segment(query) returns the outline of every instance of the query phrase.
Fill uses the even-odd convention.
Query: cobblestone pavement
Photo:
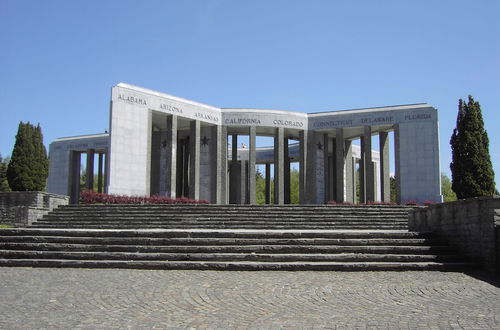
[[[240,328],[308,328],[439,329],[500,329],[500,287],[480,278],[485,274],[477,273],[472,276],[460,273],[419,272],[239,272],[57,269],[0,268],[0,329],[61,328],[67,329],[90,328]]]

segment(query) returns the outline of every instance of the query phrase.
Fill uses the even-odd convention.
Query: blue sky
[[[108,127],[110,88],[120,82],[126,82],[216,106],[270,108],[311,112],[426,102],[438,109],[440,118],[441,171],[449,173],[450,152],[449,139],[455,124],[458,99],[472,94],[481,104],[497,181],[500,181],[500,56],[500,1],[319,1],[238,0],[202,1],[54,1],[0,0],[0,154],[10,156],[19,120],[42,124],[46,146],[57,137],[104,132]]]

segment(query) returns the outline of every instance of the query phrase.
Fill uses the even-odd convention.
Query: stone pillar
[[[306,169],[307,163],[306,165],[307,153],[307,135],[306,131],[299,131],[299,200],[300,204],[306,204],[307,199],[306,198]]]
[[[104,176],[103,189],[104,193],[108,193],[109,172],[110,165],[109,158],[109,152],[108,148],[105,148],[104,155]]]
[[[331,156],[328,156],[328,189],[328,196],[329,196],[328,200],[336,200],[336,164],[335,155],[336,153],[335,148],[336,150],[336,145],[335,138],[334,138],[330,140],[330,142],[332,146],[332,152]]]
[[[196,200],[200,199],[200,188],[199,184],[200,178],[200,128],[201,128],[199,120],[193,120],[190,124],[190,147],[189,178],[189,198]]]
[[[165,176],[166,182],[166,186],[165,192],[168,197],[175,199],[176,197],[176,189],[177,167],[176,169],[177,161],[177,126],[178,121],[176,115],[172,115],[166,117],[166,151],[165,155],[166,161]]]
[[[104,153],[100,152],[98,154],[98,192],[101,193],[103,192],[103,154]]]
[[[215,129],[216,143],[216,164],[215,168],[216,174],[215,173],[216,180],[215,195],[216,193],[215,200],[216,204],[228,204],[227,197],[227,126],[218,125],[213,129]]]
[[[88,149],[87,151],[86,172],[86,189],[93,190],[94,176],[94,160],[95,150],[93,149]]]
[[[335,169],[336,167],[336,201],[340,203],[345,202],[344,191],[344,170],[345,162],[344,149],[345,145],[343,135],[343,128],[336,128],[336,144],[335,149],[336,153],[335,157],[336,161]]]
[[[240,169],[240,198],[238,203],[241,204],[246,204],[247,202],[247,173],[246,169],[247,165],[247,161],[245,160],[241,160],[239,169]]]
[[[241,183],[243,179],[241,175],[241,165],[238,161],[238,134],[232,134],[232,149],[231,151],[232,157],[230,169],[230,203],[235,204],[240,204],[242,196],[241,192],[241,188],[242,184]]]
[[[176,167],[177,171],[176,185],[177,187],[176,192],[176,196],[185,196],[184,187],[184,174],[186,170],[187,165],[185,163],[185,146],[184,139],[182,139],[178,138],[177,145],[177,163]]]
[[[249,131],[249,155],[248,172],[249,180],[248,184],[249,204],[253,205],[256,204],[256,126],[250,126]]]
[[[288,138],[284,138],[283,147],[284,145],[284,203],[286,204],[290,204],[291,202],[291,179],[290,174],[291,176],[290,169],[290,160],[289,153]]]
[[[281,127],[276,129],[274,140],[274,183],[275,187],[274,192],[274,204],[284,204],[284,128]]]
[[[190,155],[191,144],[191,140],[188,136],[188,138],[184,140],[184,157],[183,162],[184,162],[183,181],[183,196],[188,197],[189,197],[190,193],[189,194],[190,188],[189,184],[190,168],[190,162],[191,164]]]
[[[394,127],[394,136],[395,168],[396,190],[396,201],[399,205],[401,202],[401,163],[400,156],[401,158],[400,141],[400,133],[399,124],[395,124]]]
[[[323,159],[324,181],[324,200],[325,202],[329,201],[331,197],[329,193],[330,189],[329,163],[329,159],[328,154],[330,141],[329,140],[328,134],[323,134]]]
[[[271,164],[267,163],[265,165],[265,204],[270,204],[271,202]]]
[[[351,203],[355,203],[355,197],[354,199],[356,186],[355,175],[355,164],[353,164],[352,149],[352,141],[346,139],[344,144],[345,164],[345,201]]]
[[[162,188],[162,183],[160,172],[161,174],[161,155],[164,148],[162,145],[162,132],[158,131],[152,131],[150,161],[151,159],[150,174],[150,181],[151,179],[150,188],[150,195],[158,195],[161,190],[165,190],[164,185]]]
[[[71,151],[70,172],[70,177],[68,181],[70,186],[68,190],[70,191],[70,204],[78,204],[79,200],[80,190],[80,182],[81,160],[81,156],[80,152],[76,151]]]
[[[379,132],[380,157],[380,177],[381,193],[380,200],[386,202],[390,202],[390,175],[389,152],[389,145],[388,132]]]
[[[359,164],[359,185],[360,189],[359,196],[359,201],[360,203],[364,203],[366,202],[366,198],[365,187],[366,189],[365,180],[365,139],[363,135],[361,138],[360,136],[360,144],[361,150]]]
[[[364,126],[364,143],[365,147],[364,149],[365,173],[364,171],[365,177],[365,190],[366,202],[375,201],[374,176],[374,172],[372,164],[372,154],[371,131],[371,126]]]
[[[306,177],[305,182],[307,183],[306,187],[305,202],[307,204],[317,204],[317,194],[316,190],[317,180],[317,170],[316,168],[317,156],[316,133],[312,130],[306,132],[307,136],[306,143],[306,158],[307,162],[306,169]]]

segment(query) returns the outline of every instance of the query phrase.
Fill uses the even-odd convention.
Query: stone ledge
[[[34,222],[40,219],[49,212],[60,205],[67,205],[70,197],[51,193],[32,191],[28,191],[24,192],[18,191],[16,192],[0,192],[0,224],[7,224],[19,227],[29,226]]]
[[[455,201],[441,204],[433,205],[423,209],[416,209],[409,211],[409,228],[411,231],[432,232],[447,239],[449,243],[459,249],[459,251],[481,264],[487,270],[496,273],[500,276],[500,196],[485,196]]]

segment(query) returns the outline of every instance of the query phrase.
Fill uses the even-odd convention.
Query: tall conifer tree
[[[10,188],[7,179],[7,169],[8,161],[2,158],[1,153],[0,155],[0,192],[6,192],[10,191]]]
[[[452,162],[450,166],[452,174],[452,188],[459,199],[473,197],[491,195],[495,193],[494,173],[489,153],[489,141],[487,133],[484,128],[484,124],[479,103],[477,102],[469,95],[467,103],[460,98],[456,127],[453,132],[450,142],[452,149]]]
[[[40,126],[35,127],[29,123],[20,122],[12,155],[7,171],[7,179],[12,190],[17,191],[39,191],[45,188],[46,179],[48,175],[48,161],[45,148],[43,145],[43,139]]]

